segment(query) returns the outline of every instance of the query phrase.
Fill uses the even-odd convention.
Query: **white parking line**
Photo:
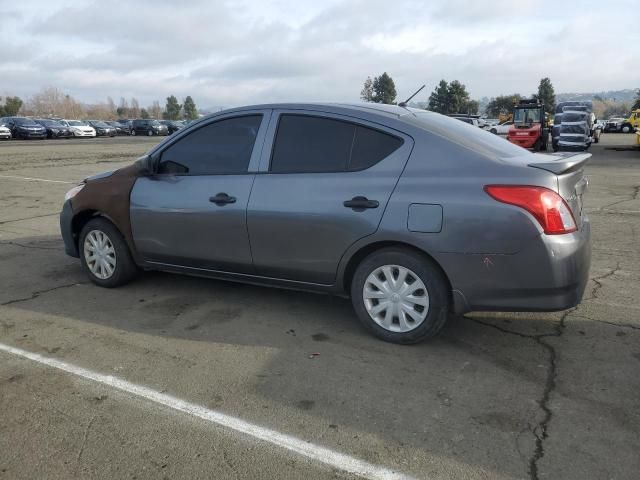
[[[9,175],[0,175],[0,178],[15,179],[23,180],[28,181],[37,181],[55,183],[61,183],[68,184],[79,183],[77,182],[73,182],[57,180],[43,179],[39,178],[25,177]]]
[[[226,414],[197,405],[143,386],[137,385],[116,377],[95,372],[64,362],[21,349],[0,343],[0,351],[15,355],[116,389],[145,399],[168,408],[194,416],[204,420],[250,436],[263,441],[280,447],[310,459],[342,471],[369,479],[384,480],[410,480],[412,477],[367,462],[308,442],[304,440],[266,428]]]

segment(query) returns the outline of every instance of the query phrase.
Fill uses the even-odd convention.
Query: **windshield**
[[[159,121],[157,120],[150,120],[149,123],[151,125],[161,125]]]
[[[540,108],[519,108],[515,109],[514,116],[514,123],[528,123],[526,124],[535,123],[540,123]]]
[[[26,118],[15,118],[14,120],[15,124],[23,126],[39,126],[33,120]]]
[[[69,120],[68,123],[71,126],[88,126],[85,122],[76,120]]]
[[[45,126],[52,127],[63,127],[63,125],[58,122],[54,120],[49,120],[45,119],[43,120],[38,120],[38,124],[39,123]]]
[[[416,123],[421,127],[466,148],[499,158],[523,156],[529,153],[524,149],[507,141],[502,138],[487,131],[465,123],[453,118],[431,112],[413,109],[409,109],[413,115],[406,115],[403,118],[412,123]]]
[[[92,125],[98,127],[105,128],[110,126],[101,121],[95,121],[97,122],[92,122]]]

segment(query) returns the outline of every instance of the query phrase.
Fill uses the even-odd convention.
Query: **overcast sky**
[[[106,97],[137,97],[143,107],[172,93],[181,98],[191,94],[199,107],[230,106],[262,102],[310,100],[325,101],[358,101],[364,78],[387,71],[395,81],[399,97],[403,99],[425,82],[427,91],[415,100],[425,100],[440,79],[461,80],[474,98],[517,92],[525,95],[534,92],[541,77],[550,76],[557,92],[581,92],[640,87],[640,12],[637,1],[455,0],[404,1],[270,0],[249,1],[173,0],[131,1],[0,0],[0,94],[27,97],[47,86],[55,86],[85,102],[105,101]]]

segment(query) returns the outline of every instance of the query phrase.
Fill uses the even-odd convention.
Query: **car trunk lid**
[[[584,166],[592,155],[588,153],[580,153],[562,152],[553,155],[547,154],[535,154],[536,159],[528,164],[528,166],[548,171],[556,175],[558,184],[558,193],[562,196],[569,206],[579,229],[582,225],[583,213],[583,197],[588,185],[588,180],[584,173]]]

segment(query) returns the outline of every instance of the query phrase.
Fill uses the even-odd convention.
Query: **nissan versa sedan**
[[[590,225],[582,205],[587,183],[582,170],[590,154],[534,154],[478,128],[432,112],[396,106],[321,104],[279,104],[239,108],[204,117],[172,135],[128,167],[90,177],[67,193],[60,220],[66,253],[79,258],[91,281],[105,288],[128,283],[140,270],[159,270],[350,296],[355,312],[365,327],[385,341],[411,344],[437,334],[451,312],[488,311],[553,311],[571,308],[581,302],[590,267]]]

